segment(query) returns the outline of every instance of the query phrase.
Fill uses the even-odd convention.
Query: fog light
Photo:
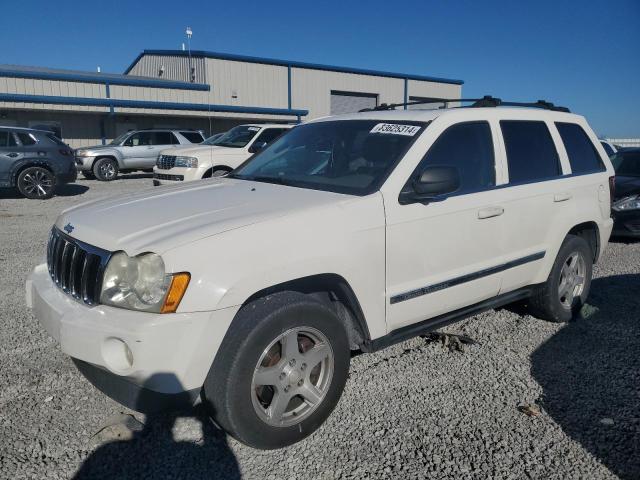
[[[134,360],[132,351],[124,341],[118,338],[111,337],[104,341],[102,347],[102,355],[106,365],[110,370],[117,374],[126,373],[133,365]]]

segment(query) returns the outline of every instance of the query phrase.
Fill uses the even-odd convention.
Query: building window
[[[334,115],[350,113],[354,113],[366,108],[375,108],[378,104],[378,94],[355,92],[333,91],[332,89],[330,99],[330,114]]]

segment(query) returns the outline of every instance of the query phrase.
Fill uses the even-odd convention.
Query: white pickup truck
[[[540,102],[539,108],[480,107],[431,110],[373,111],[315,120],[292,129],[226,177],[96,201],[62,212],[51,231],[46,262],[37,266],[26,283],[27,302],[38,320],[97,388],[124,404],[141,411],[204,401],[217,424],[243,443],[259,448],[277,448],[299,441],[319,427],[335,407],[347,380],[352,349],[370,352],[489,309],[524,299],[538,317],[558,322],[570,320],[583,306],[590,289],[593,263],[600,258],[611,234],[611,186],[615,171],[585,118]]]
[[[205,141],[197,145],[175,148],[160,152],[153,170],[153,185],[173,184],[177,182],[190,181],[225,175],[248,159],[293,126],[292,125],[276,124],[248,124],[238,126],[233,128],[220,137]]]

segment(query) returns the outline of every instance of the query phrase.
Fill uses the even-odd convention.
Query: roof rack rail
[[[444,105],[438,108],[447,108],[447,103],[472,103],[463,107],[468,108],[492,107],[507,106],[513,106],[537,108],[562,112],[571,112],[567,107],[557,106],[550,102],[543,100],[539,100],[535,102],[516,102],[504,101],[498,98],[487,95],[481,98],[468,99],[452,98],[435,98],[427,100],[423,100],[389,104],[384,103],[376,107],[363,109],[359,112],[381,111],[392,110],[398,107],[405,107],[415,105],[443,103]]]

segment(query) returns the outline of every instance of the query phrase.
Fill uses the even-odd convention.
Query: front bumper
[[[640,238],[640,211],[637,210],[633,211],[619,212],[613,211],[614,225],[612,235],[614,237],[623,237]]]
[[[169,169],[159,169],[156,165],[153,170],[153,181],[154,185],[175,185],[175,183],[192,181],[201,179],[207,169],[206,167],[189,168],[181,167],[176,167]]]
[[[94,161],[96,157],[94,156],[81,157],[75,156],[75,161],[77,170],[80,171],[89,171],[92,169]]]
[[[76,301],[61,291],[52,281],[45,263],[34,268],[26,283],[26,299],[35,316],[50,335],[59,342],[62,351],[73,358],[81,372],[102,391],[116,400],[132,408],[144,408],[141,398],[151,397],[150,392],[179,403],[196,397],[202,386],[221,342],[239,306],[208,312],[161,314],[138,312],[101,305],[90,307]]]

